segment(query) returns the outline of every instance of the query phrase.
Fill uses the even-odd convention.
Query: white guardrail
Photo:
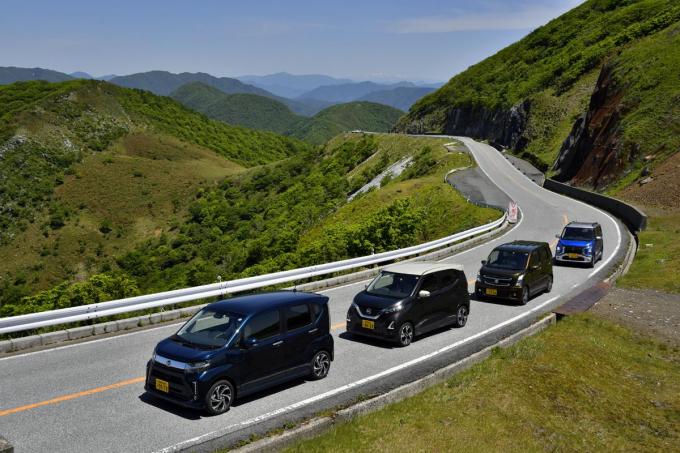
[[[240,292],[283,283],[370,265],[423,253],[489,231],[502,225],[506,218],[505,213],[501,218],[493,222],[426,243],[397,250],[296,269],[223,282],[104,302],[55,310],[10,317],[0,318],[0,334],[3,334],[99,318],[124,313],[143,310],[228,294]]]

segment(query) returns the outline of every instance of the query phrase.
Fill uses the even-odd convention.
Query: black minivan
[[[432,262],[410,262],[385,267],[379,274],[363,291],[356,295],[352,304],[347,313],[346,328],[348,333],[394,341],[401,346],[408,346],[415,336],[449,325],[462,327],[466,324],[470,308],[470,301],[465,274],[461,265]]]
[[[226,413],[235,399],[293,379],[307,377],[318,380],[327,376],[334,353],[334,343],[330,331],[330,320],[327,297],[319,294],[293,291],[280,291],[238,297],[210,304],[199,311],[172,336],[158,343],[147,366],[145,389],[153,395],[186,407],[205,410],[212,415]]]
[[[475,285],[475,292],[478,298],[487,297],[509,299],[517,301],[523,305],[527,304],[531,297],[543,291],[550,293],[553,283],[552,255],[548,242],[522,241],[518,240],[510,243],[503,244],[493,249],[487,260],[482,260],[482,267],[478,273]]]

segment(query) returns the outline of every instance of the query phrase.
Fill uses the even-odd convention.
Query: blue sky
[[[582,0],[451,0],[447,1],[417,0],[272,1],[268,0],[228,1],[120,0],[116,2],[4,0],[0,17],[0,66],[44,67],[65,72],[83,70],[95,75],[122,74],[158,69],[173,71],[206,72],[216,75],[233,76],[284,71],[298,74],[315,73],[358,79],[379,79],[444,80],[517,40],[535,28],[579,4]]]

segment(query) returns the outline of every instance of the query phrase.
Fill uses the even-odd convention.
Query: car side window
[[[288,307],[285,309],[285,313],[287,330],[290,331],[304,327],[310,325],[312,321],[311,313],[308,304],[301,304]]]
[[[549,261],[550,257],[549,251],[546,247],[542,247],[540,250],[540,254],[541,260],[545,263],[547,263]]]
[[[530,266],[534,266],[542,264],[539,256],[539,252],[538,250],[534,250],[531,252],[530,261]]]
[[[280,334],[281,330],[280,314],[279,310],[272,310],[255,316],[246,324],[244,331],[244,338],[254,338],[260,341],[273,337]]]
[[[421,290],[429,291],[431,294],[439,290],[438,278],[436,274],[429,274],[424,277],[422,285],[420,289]]]
[[[439,273],[440,277],[440,285],[442,289],[446,288],[450,288],[452,286],[456,284],[458,279],[457,272],[452,270],[443,271]]]

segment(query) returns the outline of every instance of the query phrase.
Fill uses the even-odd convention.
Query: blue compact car
[[[333,339],[330,333],[330,320],[328,308],[328,297],[319,294],[290,291],[281,291],[239,297],[207,305],[181,327],[176,334],[159,342],[147,367],[145,389],[152,395],[186,407],[205,410],[212,415],[226,413],[235,399],[296,378],[322,379],[328,374],[334,351]]]
[[[555,263],[577,263],[586,264],[590,267],[593,267],[597,261],[601,259],[603,255],[603,242],[602,229],[599,223],[569,222],[563,230],[561,235],[556,236],[559,240],[556,247],[555,258]]]

